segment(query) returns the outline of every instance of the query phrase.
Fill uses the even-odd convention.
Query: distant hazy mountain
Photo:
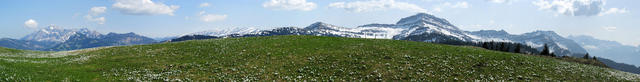
[[[56,51],[63,50],[69,50],[89,48],[107,46],[133,45],[140,44],[149,44],[155,42],[155,40],[147,37],[138,35],[133,33],[119,34],[114,33],[110,33],[106,35],[101,34],[98,32],[86,29],[87,28],[77,29],[64,29],[54,26],[50,26],[47,28],[41,29],[26,36],[19,40],[15,39],[6,38],[0,39],[0,46],[10,48],[30,50]]]
[[[180,36],[167,36],[165,37],[154,37],[153,39],[157,41],[165,41],[177,38]]]
[[[261,31],[255,28],[229,28],[227,29],[223,29],[211,30],[198,32],[186,34],[181,35],[179,36],[196,35],[200,35],[217,36],[217,37],[233,34],[245,34],[255,32]]]
[[[603,58],[598,58],[598,60],[602,62],[608,66],[614,69],[615,69],[627,72],[633,73],[640,74],[640,67],[635,66],[637,65],[632,65],[623,63],[619,63],[609,59]]]
[[[98,38],[101,34],[95,31],[92,31],[85,28],[79,29],[65,29],[52,25],[51,25],[47,27],[49,28],[41,29],[24,37],[20,40],[34,41],[53,42],[64,42],[70,38],[72,36],[78,34],[84,34],[84,35],[89,37]]]
[[[98,37],[86,36],[86,34],[77,33],[69,38],[68,40],[55,46],[50,49],[53,50],[57,51],[62,50],[71,50],[89,48],[99,47],[106,46],[115,46],[128,45],[149,44],[155,42],[155,40],[150,38],[135,34],[136,33],[128,33],[124,34],[110,33],[106,35],[101,35]]]
[[[2,47],[18,49],[31,50],[40,50],[52,47],[54,45],[49,45],[52,44],[56,44],[56,42],[52,42],[34,41],[22,40],[6,38],[2,38],[1,40],[0,38],[0,46]]]
[[[590,36],[581,35],[579,36],[569,36],[568,38],[572,39],[582,46],[583,47],[588,51],[589,51],[590,55],[614,60],[618,62],[626,63],[636,65],[636,66],[640,65],[640,60],[637,58],[640,58],[640,48],[636,46],[632,46],[624,45],[618,42],[614,41],[610,41],[597,39]]]
[[[470,32],[470,33],[478,37],[480,37],[479,41],[491,41],[510,42],[514,42],[519,43],[526,44],[530,46],[535,47],[541,50],[542,49],[544,44],[550,45],[549,46],[551,50],[551,51],[557,54],[562,55],[570,56],[579,57],[583,56],[587,51],[578,44],[572,40],[571,39],[567,39],[563,37],[552,31],[537,31],[516,35],[514,35],[510,34],[503,30],[499,31],[493,30],[480,30],[482,31],[478,31]]]

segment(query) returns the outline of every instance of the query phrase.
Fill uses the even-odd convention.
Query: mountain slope
[[[580,36],[569,36],[568,38],[573,40],[575,41],[589,51],[591,56],[596,56],[610,59],[615,60],[619,62],[634,64],[634,65],[639,66],[640,64],[640,60],[636,59],[640,57],[640,48],[635,46],[630,46],[624,45],[618,42],[597,39],[593,37],[589,36],[582,35]]]
[[[198,32],[186,34],[180,35],[180,36],[197,35],[201,35],[214,36],[219,37],[228,35],[233,34],[244,34],[256,32],[261,31],[255,28],[239,28],[237,27],[235,28],[219,29],[215,30],[211,30]]]
[[[627,72],[633,73],[640,74],[640,67],[639,67],[635,65],[631,65],[624,63],[619,63],[615,61],[608,59],[599,57],[598,60],[610,67],[614,69],[615,69]]]
[[[84,35],[89,37],[96,38],[100,36],[101,34],[95,31],[88,30],[87,28],[77,29],[65,29],[52,25],[51,25],[47,27],[49,28],[41,29],[24,37],[20,40],[34,41],[53,42],[57,42],[59,43],[64,42],[70,38],[72,36],[78,34],[84,34]]]
[[[146,37],[142,36],[132,33],[120,34],[114,33],[110,33],[106,35],[100,35],[99,37],[95,37],[87,36],[83,34],[78,34],[71,36],[68,40],[53,47],[49,50],[57,51],[66,50],[70,50],[81,49],[98,47],[109,46],[114,46],[131,45],[148,44],[156,42],[154,41],[156,40]]]
[[[49,48],[55,45],[50,45],[52,44],[57,44],[57,42],[41,41],[36,41],[22,40],[6,38],[1,38],[0,41],[0,47],[4,47],[17,49],[34,50],[41,50]]]
[[[254,36],[286,35],[304,35],[327,36],[362,38],[370,38],[387,39],[416,41],[449,44],[457,45],[461,43],[470,42],[487,42],[492,41],[520,43],[535,47],[541,50],[544,44],[548,44],[554,53],[563,56],[581,57],[586,51],[579,45],[573,41],[565,38],[552,31],[537,31],[518,35],[514,35],[507,33],[504,31],[486,30],[473,32],[464,31],[458,28],[445,19],[424,13],[418,13],[418,14],[400,19],[396,24],[372,24],[364,25],[352,28],[342,27],[321,22],[314,23],[304,28],[288,27],[278,28],[271,30],[264,30],[250,33],[228,34],[225,36],[215,35],[215,37],[231,37]],[[205,36],[209,34],[201,34]]]
[[[640,61],[636,59],[640,57],[640,48],[634,46],[630,46],[624,45],[618,42],[597,39],[593,37],[584,35],[579,35],[581,36],[569,36],[568,38],[573,40],[577,42],[582,46],[589,51],[591,56],[595,56],[599,57],[599,60],[603,62],[609,66],[615,69],[621,70],[634,73],[640,74],[640,67],[637,66],[640,65]]]
[[[0,78],[8,78],[0,80],[67,81],[116,81],[120,80],[135,81],[203,81],[207,80],[244,81],[260,80],[265,81],[357,81],[402,81],[447,80],[451,81],[460,80],[472,81],[477,80],[553,81],[640,81],[640,76],[633,74],[605,68],[563,61],[552,58],[492,51],[474,47],[456,46],[397,40],[367,39],[311,36],[271,36],[265,37],[231,38],[188,41],[147,45],[125,46],[57,52],[47,52],[53,54],[64,54],[68,56],[56,57],[47,57],[16,55],[0,55]],[[12,52],[0,52],[2,54]]]
[[[479,31],[469,32],[473,35],[482,38],[477,40],[480,41],[494,41],[509,42],[513,42],[525,44],[538,48],[542,50],[544,44],[548,44],[551,51],[557,54],[565,56],[582,57],[587,51],[574,41],[570,39],[565,38],[552,31],[537,31],[516,35],[510,34],[503,30],[499,31],[493,30],[483,30]]]
[[[78,29],[65,29],[51,25],[49,28],[41,29],[24,37],[20,40],[7,38],[0,39],[0,46],[9,48],[30,50],[51,51],[71,50],[88,48],[108,46],[136,45],[141,44],[147,44],[154,43],[155,40],[144,36],[138,35],[134,33],[128,33],[124,34],[110,33],[106,35],[101,34],[96,31],[90,30],[86,28]]]

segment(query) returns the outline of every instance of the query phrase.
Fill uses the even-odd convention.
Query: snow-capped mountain
[[[305,30],[314,31],[321,33],[315,35],[325,35],[329,34],[336,35],[344,37],[365,38],[393,39],[400,40],[411,40],[431,42],[447,40],[453,40],[470,41],[474,38],[468,34],[462,31],[448,22],[446,19],[438,18],[432,15],[424,13],[420,13],[413,16],[403,18],[395,24],[372,24],[364,25],[353,28],[347,28],[320,22],[314,23],[309,26],[304,28]],[[424,35],[439,35],[437,36],[432,36],[420,37]]]
[[[398,22],[396,23],[396,27],[409,28],[405,30],[401,33],[402,34],[396,36],[394,39],[403,40],[408,40],[421,41],[430,42],[449,41],[453,40],[464,41],[473,41],[474,37],[475,36],[469,35],[471,34],[466,33],[450,23],[450,22],[445,19],[436,17],[432,15],[424,13],[420,13],[409,17],[403,18]]]
[[[403,28],[394,28],[380,27],[366,26],[362,26],[354,28],[347,28],[333,25],[321,22],[316,22],[318,23],[311,24],[310,26],[303,28],[306,30],[318,32],[320,34],[315,34],[318,35],[335,35],[343,37],[364,38],[370,38],[387,39],[391,39],[402,31],[405,29]]]
[[[138,35],[134,33],[125,33],[121,34],[115,33],[110,33],[106,35],[104,35],[100,34],[99,37],[85,36],[87,35],[79,33],[75,35],[73,35],[66,41],[57,45],[47,50],[57,51],[62,50],[71,50],[89,48],[107,46],[117,46],[128,45],[149,44],[155,42],[155,40],[144,36]]]
[[[99,38],[100,37],[100,33],[98,32],[89,30],[85,28],[79,29],[65,29],[52,25],[51,25],[46,28],[42,29],[41,29],[26,36],[22,38],[22,40],[35,41],[54,42],[64,42],[70,38],[72,36],[76,34],[83,34],[87,36],[95,38]]]
[[[217,37],[233,34],[246,34],[261,31],[255,28],[241,28],[237,27],[239,28],[220,29],[212,30],[198,32],[186,34],[185,34],[179,36],[196,35],[202,35],[215,36],[219,36]]]
[[[480,31],[468,32],[478,37],[477,41],[484,42],[488,41],[507,42],[514,42],[519,43],[526,44],[530,46],[535,47],[539,49],[542,49],[544,44],[547,44],[551,50],[553,52],[560,55],[579,57],[584,55],[585,52],[586,54],[586,50],[572,40],[568,39],[565,38],[552,31],[537,31],[516,35],[514,35],[510,34],[503,30],[499,31],[493,30],[482,30]]]
[[[288,27],[278,28],[271,30],[264,30],[256,32],[250,32],[234,33],[230,31],[216,32],[208,33],[206,32],[190,34],[191,35],[206,35],[220,37],[239,37],[260,36],[283,35],[304,35],[327,36],[363,38],[371,38],[386,39],[420,41],[425,42],[446,43],[494,41],[505,42],[513,42],[525,44],[541,49],[543,44],[548,44],[554,53],[561,55],[572,56],[582,56],[586,51],[576,43],[559,35],[552,31],[538,31],[517,35],[513,35],[503,31],[488,30],[472,32],[464,31],[458,28],[445,19],[436,17],[432,15],[424,13],[420,13],[415,15],[400,19],[396,24],[369,24],[351,28],[328,24],[327,23],[319,22],[314,23],[304,28]],[[581,54],[582,55],[571,54],[576,53]],[[179,41],[183,41],[184,39],[178,40]]]
[[[111,33],[104,35],[96,31],[90,30],[86,28],[78,29],[65,29],[52,25],[47,28],[42,29],[32,33],[26,36],[19,40],[6,38],[4,39],[0,39],[0,46],[10,48],[32,50],[52,51],[69,50],[80,49],[96,47],[109,46],[134,45],[141,44],[148,44],[156,42],[153,39],[133,33],[127,33],[123,34]]]

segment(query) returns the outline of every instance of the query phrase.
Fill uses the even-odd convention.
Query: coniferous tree
[[[522,44],[517,44],[514,50],[514,53],[521,53],[521,47],[520,49],[521,45]]]
[[[557,56],[553,53],[549,54],[551,57],[555,57]]]
[[[582,57],[585,59],[591,59],[588,57],[590,57],[588,53],[587,53]]]
[[[488,44],[487,42],[483,42],[482,45],[483,48],[488,49],[489,49]]]
[[[497,50],[498,47],[496,42],[492,42],[491,44],[492,46],[492,50]]]
[[[544,44],[544,47],[541,53],[541,55],[548,56],[550,55],[550,50],[549,52],[548,45],[546,44]]]
[[[500,51],[505,51],[505,43],[503,42],[500,43],[500,48],[497,49]]]
[[[596,56],[593,56],[592,60],[593,58],[593,60],[597,60]]]

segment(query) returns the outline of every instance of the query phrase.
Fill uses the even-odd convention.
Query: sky
[[[540,30],[549,30],[554,31],[563,36],[576,35],[589,35],[599,39],[617,41],[627,45],[640,45],[640,27],[635,26],[640,20],[640,14],[635,14],[640,8],[637,4],[640,0],[0,0],[0,38],[19,38],[37,30],[53,25],[65,28],[88,28],[103,33],[115,32],[120,33],[134,32],[148,37],[166,37],[201,31],[234,28],[251,28],[266,29],[291,26],[300,27],[305,27],[315,22],[323,22],[340,26],[351,27],[374,23],[393,24],[403,17],[407,17],[419,13],[428,13],[448,20],[461,29],[469,31],[486,30],[504,30],[513,34],[520,34]]]

